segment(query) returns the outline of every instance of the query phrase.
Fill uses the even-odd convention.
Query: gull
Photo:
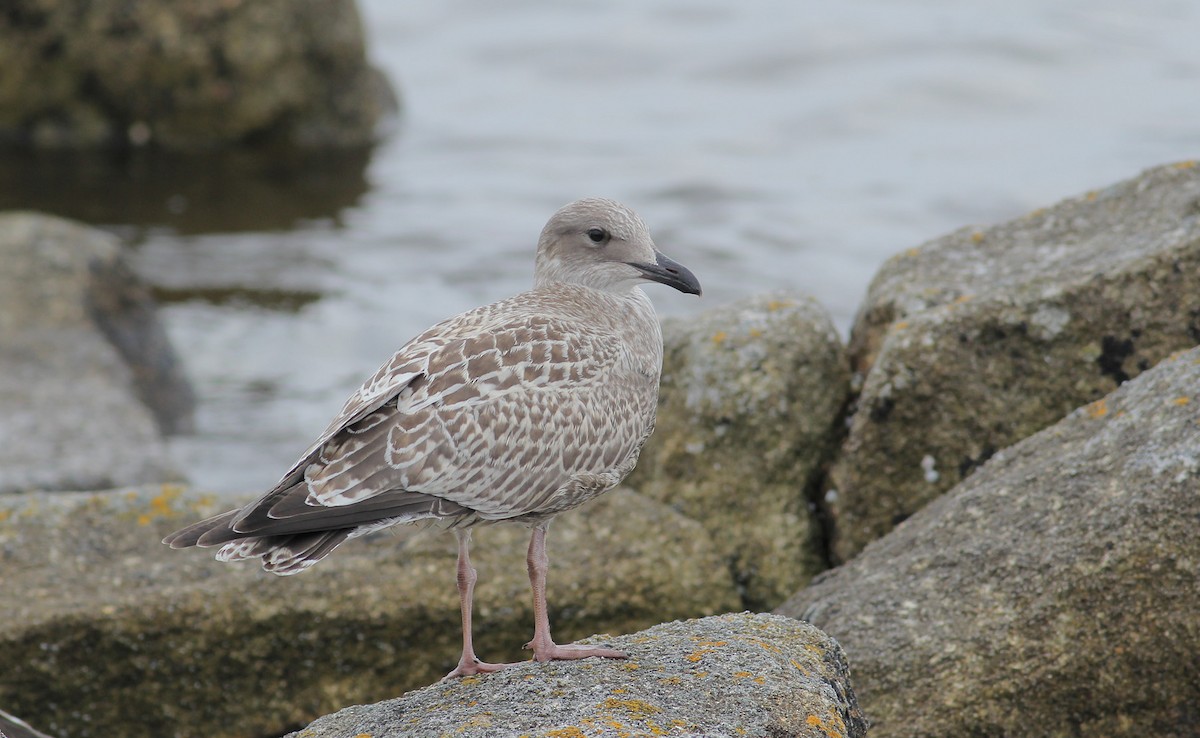
[[[497,671],[509,664],[483,662],[475,655],[472,638],[472,603],[477,574],[468,555],[473,526],[511,522],[532,528],[527,560],[534,610],[533,660],[627,657],[619,650],[553,642],[546,606],[546,531],[553,518],[613,488],[630,473],[654,427],[663,350],[661,329],[650,300],[639,285],[650,280],[698,296],[702,287],[691,271],[658,251],[643,220],[629,208],[610,199],[588,198],[564,206],[549,219],[538,240],[533,289],[440,322],[404,345],[349,398],[338,415],[274,488],[250,504],[181,529],[163,539],[171,548],[217,547],[220,562],[260,558],[264,569],[279,575],[294,575],[320,561],[346,540],[398,524],[414,523],[454,531],[458,545],[457,574],[463,642],[459,663],[447,678]]]

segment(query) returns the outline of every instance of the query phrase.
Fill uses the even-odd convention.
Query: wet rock
[[[1194,736],[1200,693],[1200,535],[1200,348],[1170,357],[1106,397],[1073,412],[1062,421],[993,456],[977,472],[851,560],[790,599],[778,612],[810,621],[840,640],[854,665],[856,690],[872,723],[872,736],[1045,735]]]
[[[0,214],[0,316],[0,488],[0,492],[28,489],[92,489],[178,478],[168,459],[160,432],[185,430],[190,424],[194,398],[145,288],[127,266],[120,243],[112,235],[55,218],[28,213]]]
[[[0,618],[0,664],[23,664],[20,670],[0,668],[0,704],[50,733],[66,736],[277,736],[346,705],[383,700],[436,681],[457,663],[460,640],[454,536],[432,533],[399,536],[383,533],[347,543],[326,561],[299,576],[278,578],[250,565],[213,562],[211,550],[169,551],[158,540],[176,527],[239,503],[168,486],[95,493],[22,494],[0,497],[0,591],[5,592],[5,617]],[[735,589],[704,528],[666,507],[627,490],[615,490],[585,508],[560,516],[549,533],[549,600],[555,635],[562,643],[597,632],[630,632],[667,619],[711,614],[738,607]],[[532,636],[532,604],[524,566],[528,531],[500,525],[475,531],[472,559],[479,572],[475,616],[476,650],[487,660],[528,659],[520,647]]]
[[[1099,399],[1171,353],[1200,343],[1200,167],[1188,162],[1147,171],[1141,176],[990,228],[964,229],[893,258],[877,274],[856,324],[850,346],[852,366],[866,378],[843,452],[832,471],[828,494],[836,530],[835,553],[843,560],[964,478],[997,451],[1053,423],[1078,406]]]
[[[691,318],[664,322],[665,354],[657,427],[627,484],[701,521],[718,544],[742,590],[745,606],[758,609],[774,606],[825,567],[821,528],[810,511],[807,495],[834,449],[849,381],[842,345],[827,314],[810,298],[792,293],[767,294],[717,308]]]
[[[356,146],[372,143],[378,123],[396,103],[384,76],[366,63],[362,23],[353,0],[200,0],[184,3],[156,0],[131,3],[120,0],[13,0],[0,18],[0,67],[6,71],[0,84],[0,141],[52,148],[155,144],[174,150],[244,142],[289,144],[300,146]]]
[[[525,665],[491,675],[438,684],[386,702],[349,708],[318,720],[288,738],[339,738],[357,735],[418,736],[445,735],[480,736],[521,736],[662,735],[817,737],[866,735],[866,725],[858,708],[845,659],[836,641],[809,625],[774,616],[743,613],[658,625],[642,632],[615,638],[593,638],[629,652],[629,661],[592,660]]]

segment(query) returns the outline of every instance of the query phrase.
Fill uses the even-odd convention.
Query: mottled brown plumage
[[[464,654],[455,675],[494,669],[475,659],[470,643],[470,597],[475,575],[469,564],[469,530],[476,524],[509,521],[531,526],[530,573],[535,593],[535,658],[576,658],[582,655],[617,655],[599,648],[569,652],[551,642],[536,571],[544,582],[544,532],[550,518],[616,486],[631,470],[654,425],[663,342],[653,307],[637,283],[651,279],[699,295],[696,277],[655,250],[645,224],[631,211],[612,200],[588,199],[561,208],[546,225],[539,240],[533,290],[441,322],[410,341],[360,387],[317,440],[273,489],[251,504],[182,529],[163,540],[173,548],[221,546],[216,557],[224,561],[261,557],[264,568],[278,574],[295,574],[320,560],[345,540],[399,523],[424,523],[456,529],[459,537],[459,587],[463,596]]]

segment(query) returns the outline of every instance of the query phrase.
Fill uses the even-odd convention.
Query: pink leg
[[[612,649],[578,645],[568,645],[562,646],[555,644],[551,636],[546,601],[545,589],[548,560],[545,548],[545,538],[546,530],[543,525],[533,528],[527,559],[528,570],[534,601],[535,629],[534,638],[523,647],[534,650],[534,660],[540,662],[551,660],[581,659],[594,656],[598,657],[622,659],[629,657],[625,653]]]
[[[471,564],[469,556],[469,547],[471,536],[471,530],[468,528],[455,530],[458,543],[457,581],[459,593],[462,624],[463,648],[458,666],[445,677],[444,679],[498,671],[508,665],[483,662],[477,658],[473,650],[472,625],[473,590],[477,579],[477,573]]]

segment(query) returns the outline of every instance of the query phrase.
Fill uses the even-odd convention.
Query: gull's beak
[[[695,275],[687,268],[656,250],[655,255],[656,259],[654,263],[640,263],[626,262],[631,266],[641,272],[646,279],[664,284],[685,293],[698,295],[702,294],[701,287]]]

